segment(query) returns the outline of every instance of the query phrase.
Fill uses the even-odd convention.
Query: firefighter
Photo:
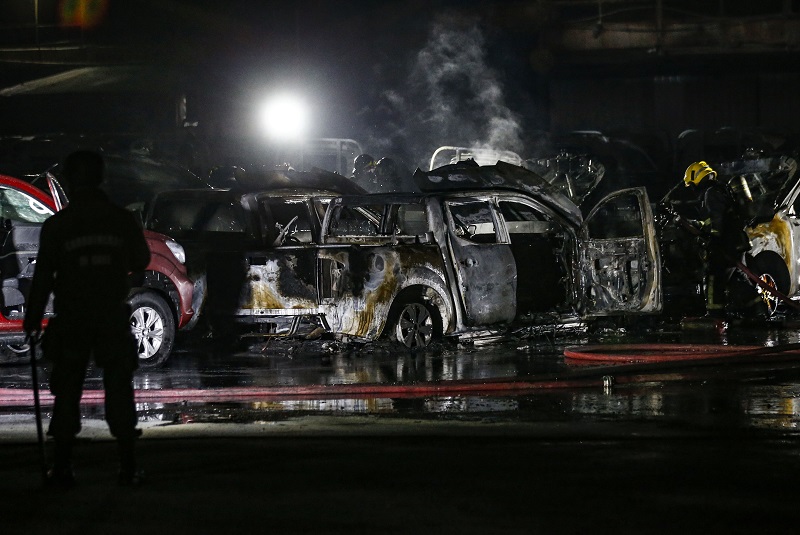
[[[136,343],[129,326],[130,309],[126,301],[129,290],[129,273],[142,272],[149,264],[150,254],[141,229],[130,212],[111,203],[99,187],[103,179],[104,165],[101,155],[91,151],[77,151],[65,159],[63,172],[71,203],[46,221],[41,230],[40,247],[23,327],[34,342],[39,337],[43,314],[52,291],[55,316],[50,319],[42,339],[43,357],[51,362],[50,389],[55,398],[52,419],[47,433],[54,438],[54,464],[48,475],[49,482],[58,486],[70,486],[75,483],[71,465],[72,448],[81,426],[80,403],[86,371],[91,358],[102,371],[105,394],[105,417],[111,433],[117,440],[120,463],[119,481],[121,485],[138,484],[142,479],[135,462],[134,445],[139,435],[132,383],[133,374],[138,365]]]
[[[376,162],[374,171],[379,191],[401,191],[401,180],[398,166],[393,158],[385,157]]]
[[[352,172],[353,178],[356,183],[369,192],[374,192],[376,187],[375,162],[373,157],[368,154],[361,154],[354,159],[354,168]]]
[[[694,189],[700,204],[700,219],[690,222],[705,240],[704,263],[706,295],[706,316],[724,318],[727,301],[726,289],[727,284],[743,254],[751,247],[744,226],[744,222],[740,216],[734,194],[728,186],[717,179],[717,173],[704,160],[692,164],[687,168],[684,177],[685,187]]]

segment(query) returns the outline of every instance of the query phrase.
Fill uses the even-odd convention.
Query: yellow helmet
[[[715,178],[717,173],[704,161],[699,161],[690,165],[685,172],[684,179],[685,186],[696,185],[700,184],[706,177]]]

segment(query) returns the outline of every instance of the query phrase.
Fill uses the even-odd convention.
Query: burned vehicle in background
[[[746,154],[738,160],[709,163],[717,172],[719,180],[728,184],[734,194],[751,246],[741,260],[746,271],[736,273],[729,284],[730,313],[747,316],[773,316],[782,303],[778,293],[771,293],[752,278],[757,278],[768,287],[772,287],[785,296],[794,299],[800,295],[800,221],[798,217],[800,189],[796,160],[787,156],[764,157],[760,154]],[[702,304],[703,280],[702,239],[689,232],[674,220],[675,215],[694,220],[699,217],[699,199],[680,183],[659,202],[659,232],[664,253],[665,290],[674,295],[684,311],[687,306],[699,313]]]
[[[493,165],[500,161],[523,167],[533,172],[557,188],[576,205],[580,206],[604,178],[605,166],[590,154],[572,151],[566,148],[553,148],[546,154],[541,154],[534,158],[524,159],[513,151],[473,147],[442,146],[438,148],[431,157],[429,170],[446,165],[472,160],[481,165]]]
[[[257,320],[258,314],[246,314],[240,325],[234,325],[229,319],[242,315],[240,299],[250,280],[270,278],[277,270],[277,258],[284,268],[302,273],[308,267],[303,263],[304,255],[289,256],[281,254],[269,259],[268,251],[296,251],[318,245],[321,225],[327,203],[334,197],[343,193],[364,193],[359,186],[340,175],[320,170],[301,172],[285,169],[263,173],[253,172],[239,174],[229,184],[233,187],[214,189],[183,189],[161,192],[152,199],[145,217],[145,228],[169,235],[185,248],[187,271],[195,284],[193,308],[197,311],[196,318],[204,324],[201,333],[210,327],[216,339],[224,340],[240,334],[256,334],[264,330],[268,334],[296,334],[305,328],[287,313],[287,321],[276,320],[268,326]],[[303,298],[293,301],[282,302],[280,306],[297,310],[304,306]],[[303,288],[297,288],[294,295],[305,295]],[[314,331],[319,325],[318,321],[310,330]]]
[[[501,162],[487,167],[468,160],[414,175],[423,193],[340,196],[331,200],[317,236],[312,232],[308,241],[275,240],[261,251],[240,257],[241,274],[229,280],[243,281],[232,320],[261,326],[262,333],[292,335],[298,325],[316,326],[345,341],[364,342],[387,336],[413,348],[426,346],[440,335],[465,340],[507,332],[515,326],[548,325],[602,316],[658,313],[661,306],[659,254],[649,202],[644,188],[633,188],[609,195],[583,220],[578,207],[542,178],[523,168]],[[289,228],[304,218],[316,222],[322,204],[318,198],[294,201],[284,199],[297,210],[288,223]]]
[[[787,297],[794,298],[800,296],[800,223],[798,197],[800,193],[800,182],[797,175],[797,163],[793,158],[778,156],[769,158],[758,157],[720,163],[717,167],[722,178],[727,181],[736,195],[740,208],[749,222],[746,231],[750,239],[751,247],[746,256],[747,267],[765,283]],[[773,315],[781,304],[780,297],[758,286],[756,290],[762,298],[768,315]]]

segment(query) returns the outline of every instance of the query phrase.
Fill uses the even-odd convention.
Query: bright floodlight
[[[303,103],[298,99],[287,95],[277,98],[266,104],[263,110],[262,119],[263,124],[268,134],[275,139],[284,140],[296,140],[301,138],[305,131],[307,116],[307,110]]]

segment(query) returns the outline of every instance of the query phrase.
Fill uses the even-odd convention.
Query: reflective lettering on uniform
[[[64,250],[67,252],[73,252],[79,249],[87,247],[94,247],[98,246],[105,247],[109,246],[119,248],[123,247],[124,243],[122,239],[118,236],[110,235],[88,235],[69,240],[64,243]]]
[[[80,256],[78,261],[80,267],[89,267],[108,266],[112,265],[112,259],[110,255],[106,254],[96,254],[98,255],[84,256]]]

